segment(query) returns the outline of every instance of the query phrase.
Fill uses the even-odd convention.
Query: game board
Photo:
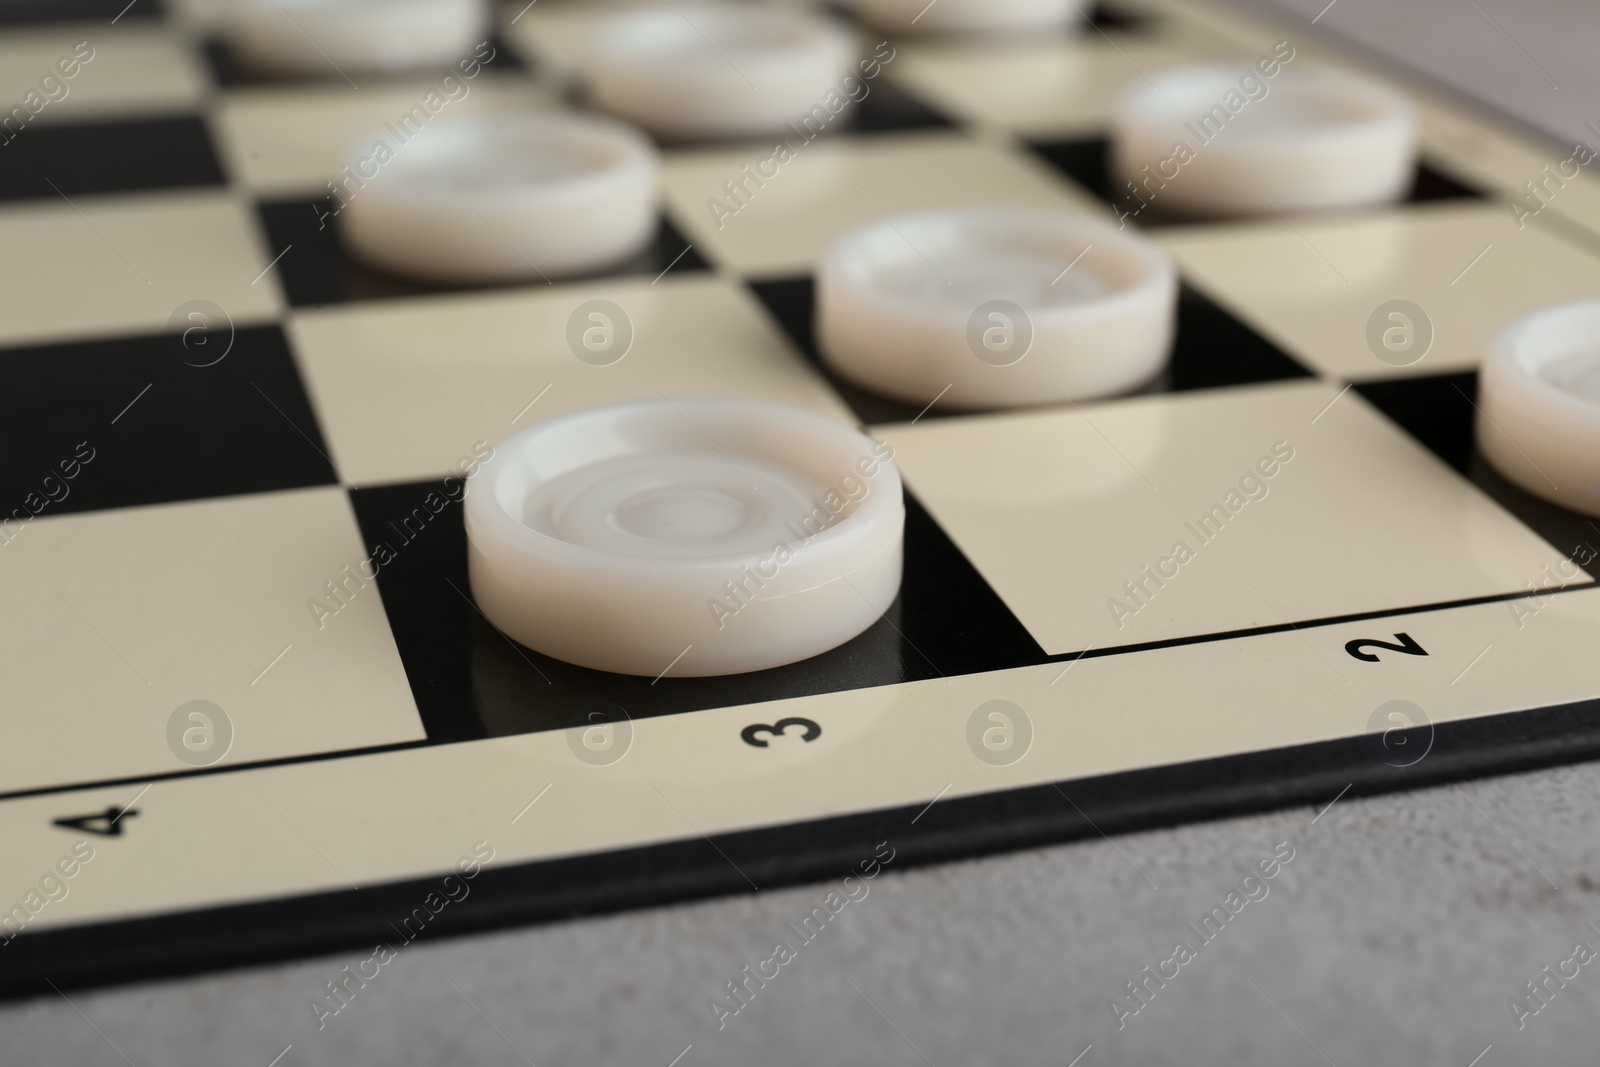
[[[326,189],[348,150],[412,109],[438,78],[253,85],[233,65],[205,3],[9,4],[4,14],[30,24],[0,41],[6,107],[82,40],[94,53],[54,100],[0,146],[0,514],[0,657],[5,687],[0,773],[0,995],[15,996],[574,916],[830,877],[875,856],[905,866],[1600,755],[1600,527],[1511,488],[1475,455],[1471,434],[1476,364],[1491,333],[1530,309],[1600,292],[1600,197],[1581,175],[1522,227],[1505,202],[1567,153],[1497,124],[1419,85],[1426,158],[1408,203],[1347,215],[1181,225],[1133,217],[1177,257],[1185,281],[1170,372],[1137,396],[975,416],[889,404],[821,372],[811,336],[811,266],[830,241],[883,215],[971,203],[1041,206],[1111,215],[1103,165],[1109,104],[1147,72],[1198,59],[1250,60],[1287,38],[1301,61],[1349,62],[1306,25],[1277,26],[1217,10],[1150,4],[1102,11],[1076,41],[896,41],[849,127],[806,142],[779,176],[735,203],[721,190],[772,146],[666,147],[661,237],[642,260],[604,278],[451,292],[380,277],[344,259]],[[769,399],[860,423],[892,447],[908,488],[905,585],[881,621],[847,646],[791,667],[720,679],[624,678],[578,669],[510,644],[469,599],[459,498],[440,494],[495,442],[538,418],[657,393]],[[586,33],[583,7],[507,6],[490,60],[448,110],[576,106],[563,65]],[[566,340],[574,309],[601,298],[625,312],[632,348],[607,366],[578,359]],[[1396,299],[1422,308],[1415,349],[1380,360],[1368,323]]]

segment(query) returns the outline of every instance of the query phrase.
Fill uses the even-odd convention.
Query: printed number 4
[[[109,805],[103,812],[84,815],[63,817],[53,821],[54,826],[105,836],[121,836],[123,832],[122,819],[139,815],[138,809],[124,809]]]

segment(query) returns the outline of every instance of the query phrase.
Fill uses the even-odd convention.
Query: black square
[[[1081,139],[1036,143],[1031,145],[1033,151],[1070,179],[1107,204],[1113,202],[1108,176],[1109,172],[1110,143],[1107,137]]]
[[[1162,375],[1142,392],[1176,392],[1311,377],[1311,372],[1198,289],[1181,282],[1178,301],[1176,334],[1170,363]]]
[[[41,198],[202,186],[221,186],[225,179],[203,122],[196,116],[174,117],[7,128],[8,141],[0,134],[0,199]]]
[[[257,206],[273,255],[293,245],[276,265],[289,305],[298,307],[481,289],[538,287],[547,284],[539,279],[484,285],[453,287],[388,274],[367,266],[347,254],[338,236],[339,220],[331,197],[308,200],[268,201]],[[602,276],[657,275],[662,273],[709,269],[706,263],[663,215],[654,243],[635,259],[607,272]]]
[[[1469,371],[1435,376],[1396,378],[1355,385],[1356,391],[1430,450],[1463,475],[1469,474],[1474,451],[1473,420],[1477,383],[1477,373]]]
[[[955,124],[937,110],[915,97],[899,85],[881,77],[865,84],[868,88],[868,94],[851,107],[853,122],[842,132],[873,133],[912,130],[951,128]]]
[[[814,337],[815,289],[813,278],[807,277],[746,283],[778,323],[792,342],[826,379],[864,425],[906,422],[918,417],[919,410],[900,401],[876,395],[840,377],[822,362]],[[935,407],[928,410],[927,417],[937,417],[944,414]]]
[[[0,25],[50,24],[79,21],[110,24],[138,20],[159,19],[163,14],[162,0],[4,0],[0,5]]]
[[[202,52],[215,85],[225,88],[256,85],[303,84],[308,82],[358,86],[386,81],[414,79],[419,72],[406,71],[391,75],[369,72],[358,72],[351,78],[330,63],[322,74],[289,78],[273,76],[252,70],[241,62],[225,38],[213,37],[203,41]],[[499,35],[491,33],[486,40],[493,49],[485,68],[492,64],[494,70],[525,71],[528,67],[515,51],[507,47]],[[437,70],[420,72],[424,76],[443,77],[455,64],[440,64]],[[464,60],[474,55],[470,52],[460,58]]]
[[[1114,4],[1096,3],[1089,13],[1089,22],[1093,28],[1103,31],[1107,30],[1137,33],[1147,32],[1157,20],[1143,13],[1119,7]]]
[[[62,461],[71,461],[82,442],[93,456],[42,513],[46,515],[331,484],[337,482],[319,431],[279,327],[238,328],[224,357],[204,368],[185,363],[175,338],[156,336],[0,350],[0,455],[0,507],[9,515],[32,494],[58,493]],[[226,346],[226,336],[219,330],[211,342]]]
[[[610,674],[564,663],[515,644],[489,624],[471,601],[466,566],[466,538],[459,501],[434,510],[444,500],[443,483],[419,483],[351,490],[352,501],[369,551],[386,544],[394,557],[379,567],[376,581],[430,741],[439,742],[566,728],[580,710],[597,702],[619,706],[633,719],[1043,663],[1043,651],[917,501],[908,495],[904,578],[901,594],[882,619],[849,643],[806,661],[764,671],[723,677],[653,679]]]
[[[1436,170],[1425,162],[1419,161],[1411,190],[1406,199],[1407,203],[1419,203],[1439,200],[1462,199],[1485,199],[1484,193]]]
[[[1593,577],[1600,578],[1600,561],[1592,550],[1600,548],[1600,526],[1590,517],[1573,512],[1532,495],[1504,478],[1476,449],[1474,428],[1478,373],[1470,372],[1403,378],[1357,384],[1354,389],[1446,463],[1458,471],[1570,559],[1591,559],[1586,568]],[[1588,545],[1592,551],[1580,554],[1576,549]]]

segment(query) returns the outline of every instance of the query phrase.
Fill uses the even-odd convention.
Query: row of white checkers
[[[446,66],[469,52],[492,28],[490,0],[239,0],[225,17],[239,57],[259,71],[287,75],[325,75],[330,65],[348,73],[389,72]],[[855,15],[884,32],[897,36],[1074,31],[1085,21],[1075,0],[854,0]],[[660,16],[686,12],[719,45],[746,51],[772,44],[806,43],[805,39],[818,36],[814,30],[790,37],[792,29],[745,38],[725,26],[726,12],[708,12],[704,0],[652,4],[639,0],[588,0],[596,8],[608,8],[621,16],[602,35],[613,38],[600,44],[612,62],[642,43],[649,52],[663,53],[684,30],[683,24],[660,23]],[[766,0],[768,11],[784,12]],[[826,35],[837,41],[841,36],[836,30]],[[657,20],[656,30],[642,29]]]
[[[854,429],[790,409],[733,400],[667,399],[584,411],[536,425],[499,445],[465,504],[472,592],[488,619],[529,648],[594,669],[654,677],[726,674],[771,668],[819,654],[863,632],[893,603],[899,589],[904,508],[891,450]],[[778,136],[857,67],[857,41],[831,18],[788,6],[688,2],[625,11],[601,20],[577,63],[586,101],[612,118],[539,110],[442,122],[379,166],[340,213],[340,235],[354,254],[381,269],[458,284],[549,279],[599,272],[634,258],[654,239],[659,206],[658,142]],[[844,379],[911,405],[990,410],[1105,397],[1137,388],[1162,374],[1173,342],[1178,280],[1169,256],[1122,220],[994,206],[888,219],[840,239],[816,267],[816,334],[825,363]],[[1113,121],[1113,167],[1130,192],[1170,215],[1227,216],[1370,206],[1402,198],[1414,174],[1417,123],[1406,99],[1377,82],[1335,71],[1289,66],[1292,48],[1243,67],[1196,67],[1160,75],[1127,99]],[[1538,315],[1500,338],[1483,375],[1480,438],[1484,454],[1519,485],[1565,506],[1600,514],[1600,341],[1600,303]],[[241,19],[236,42],[246,60],[281,73],[315,73],[318,61],[386,71],[453,61],[485,32],[485,12],[475,0],[258,0],[278,18]],[[1070,3],[1039,0],[859,0],[862,17],[900,32],[1003,32],[1071,27]]]

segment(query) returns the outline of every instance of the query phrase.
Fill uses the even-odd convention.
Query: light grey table
[[[888,870],[720,1028],[711,1001],[763,959],[832,888],[824,885],[437,943],[419,939],[319,1029],[310,1001],[366,953],[8,1005],[0,1013],[0,1063],[24,1065],[207,1065],[418,1064],[566,1064],[679,1065],[898,1064],[1111,1064],[1418,1065],[1593,1064],[1600,1056],[1600,960],[1582,968],[1519,1026],[1510,1001],[1585,942],[1599,951],[1600,839],[1593,798],[1600,793],[1600,765],[1593,764],[1368,800],[1342,799],[1321,815],[1311,808],[913,871]],[[1574,0],[1337,0],[1318,23],[1386,50],[1565,140],[1599,137],[1583,123],[1600,117],[1600,8]],[[1282,841],[1295,858],[1207,944],[1188,930]],[[1111,1002],[1183,939],[1196,954],[1120,1028]],[[1327,0],[1283,0],[1308,20]]]

